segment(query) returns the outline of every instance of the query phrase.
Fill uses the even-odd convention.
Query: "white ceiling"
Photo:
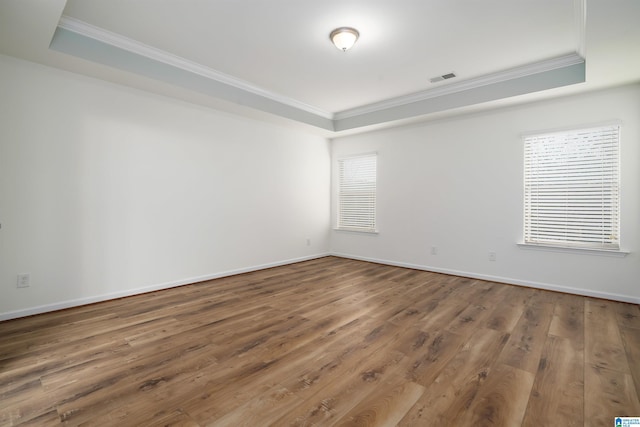
[[[263,88],[329,112],[336,112],[430,88],[429,78],[454,71],[462,78],[469,78],[574,52],[578,44],[578,33],[572,0],[491,0],[487,1],[415,0],[306,1],[296,0],[197,1],[155,0],[68,0],[64,14],[192,61]],[[346,53],[339,51],[329,41],[329,32],[338,26],[351,26],[360,30],[361,36],[356,46]]]
[[[640,81],[640,0],[325,0],[317,2],[298,0],[54,0],[4,0],[0,5],[0,52],[100,78],[228,110],[303,123],[330,132],[363,128],[414,118],[424,118],[511,102],[519,102]],[[362,34],[353,49],[345,53],[332,46],[327,35],[338,26],[354,26]],[[455,71],[456,78],[433,84],[429,78]]]

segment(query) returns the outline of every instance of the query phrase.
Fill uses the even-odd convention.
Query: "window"
[[[338,191],[338,229],[369,232],[376,232],[376,183],[377,153],[363,155],[340,159],[338,161],[339,186]]]
[[[524,244],[549,245],[576,248],[614,250],[619,250],[619,126],[600,127],[529,136],[524,137]]]

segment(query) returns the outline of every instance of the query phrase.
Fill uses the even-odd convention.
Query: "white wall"
[[[262,123],[68,73],[0,55],[0,319],[7,318],[153,289],[325,254],[329,248],[330,165],[329,142],[323,138]],[[22,289],[15,288],[18,273],[31,273],[31,287]]]
[[[555,289],[640,303],[640,128],[640,84],[594,93],[564,98],[422,124],[402,127],[332,140],[333,165],[341,156],[378,151],[378,235],[332,231],[332,252],[352,257],[537,287]],[[624,258],[521,249],[515,244],[522,241],[523,205],[523,152],[521,133],[596,124],[619,119],[622,123],[622,182],[621,207],[622,249],[632,252]],[[332,222],[335,226],[335,175],[333,185]],[[487,259],[490,251],[496,251],[497,259],[494,263]],[[438,255],[431,255],[432,246],[437,247]]]
[[[342,255],[434,270],[640,302],[640,257],[640,85],[336,139],[331,144],[333,161],[346,154],[379,151],[379,235],[368,235],[330,231],[336,210],[330,207],[330,146],[324,138],[216,111],[0,55],[0,320],[322,255],[329,250]],[[622,120],[622,246],[631,253],[623,258],[524,250],[515,246],[522,236],[522,133],[597,123],[613,119]],[[16,289],[18,273],[31,273],[31,287]],[[497,262],[487,261],[488,250],[497,252]],[[430,255],[431,246],[438,247],[438,255]]]

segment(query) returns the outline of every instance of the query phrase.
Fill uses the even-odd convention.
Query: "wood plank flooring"
[[[640,416],[640,306],[331,257],[0,323],[0,425],[202,426],[611,426],[615,416]]]

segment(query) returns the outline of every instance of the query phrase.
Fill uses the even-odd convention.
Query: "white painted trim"
[[[69,300],[59,302],[20,310],[12,311],[4,313],[0,313],[0,321],[8,320],[65,309],[100,302],[157,291],[200,282],[246,273],[270,268],[277,267],[329,256],[329,252],[314,255],[259,265],[194,277],[132,289],[111,293]]]
[[[584,59],[578,53],[573,53],[563,56],[481,76],[474,78],[460,81],[435,88],[358,107],[338,112],[334,114],[334,120],[338,121],[346,118],[350,118],[412,103],[465,91],[514,79],[524,77],[574,65],[583,63]]]
[[[481,76],[402,96],[333,113],[282,95],[267,90],[245,81],[197,63],[126,37],[92,25],[63,14],[57,27],[68,31],[152,60],[160,62],[245,92],[250,93],[333,122],[335,129],[337,123],[342,120],[444,96],[479,88],[481,87],[584,63],[582,48],[578,46],[578,52]],[[578,9],[585,10],[576,2],[576,21],[582,12]],[[585,0],[573,0],[579,2]]]
[[[520,139],[532,136],[537,136],[560,133],[589,129],[612,126],[616,126],[623,127],[623,122],[618,119],[612,119],[603,121],[587,123],[581,123],[558,127],[552,128],[534,130],[522,132],[520,134]]]
[[[92,25],[77,19],[63,15],[59,22],[58,27],[66,30],[153,60],[167,64],[175,67],[242,90],[321,117],[332,120],[333,114],[296,100],[271,92],[245,81],[197,63],[126,37]]]
[[[568,247],[548,245],[524,243],[517,243],[517,246],[522,249],[564,253],[571,253],[585,255],[592,255],[612,257],[624,257],[630,253],[628,251],[618,250],[595,249],[591,248]]]
[[[586,32],[587,8],[586,0],[574,0],[574,11],[576,30],[577,48],[577,52],[581,57],[586,58],[585,46]]]
[[[488,275],[456,270],[439,268],[422,265],[357,256],[343,253],[332,252],[328,255],[344,258],[364,261],[387,265],[446,274],[483,280],[538,289],[547,290],[590,297],[626,302],[636,304],[640,304],[640,297],[602,292],[564,286],[497,276]]]
[[[367,234],[378,235],[379,233],[380,232],[376,229],[372,230],[367,230],[354,228],[342,227],[334,227],[333,230],[339,232],[353,233],[360,234]]]
[[[640,304],[640,298],[626,295],[614,294],[530,281],[474,273],[463,271],[439,268],[395,261],[384,260],[335,252],[328,252],[319,254],[249,267],[201,276],[194,277],[113,293],[64,301],[10,312],[0,313],[0,321],[8,320],[70,308],[95,303],[162,290],[245,273],[331,256],[419,270],[446,274],[521,286],[605,299]]]

